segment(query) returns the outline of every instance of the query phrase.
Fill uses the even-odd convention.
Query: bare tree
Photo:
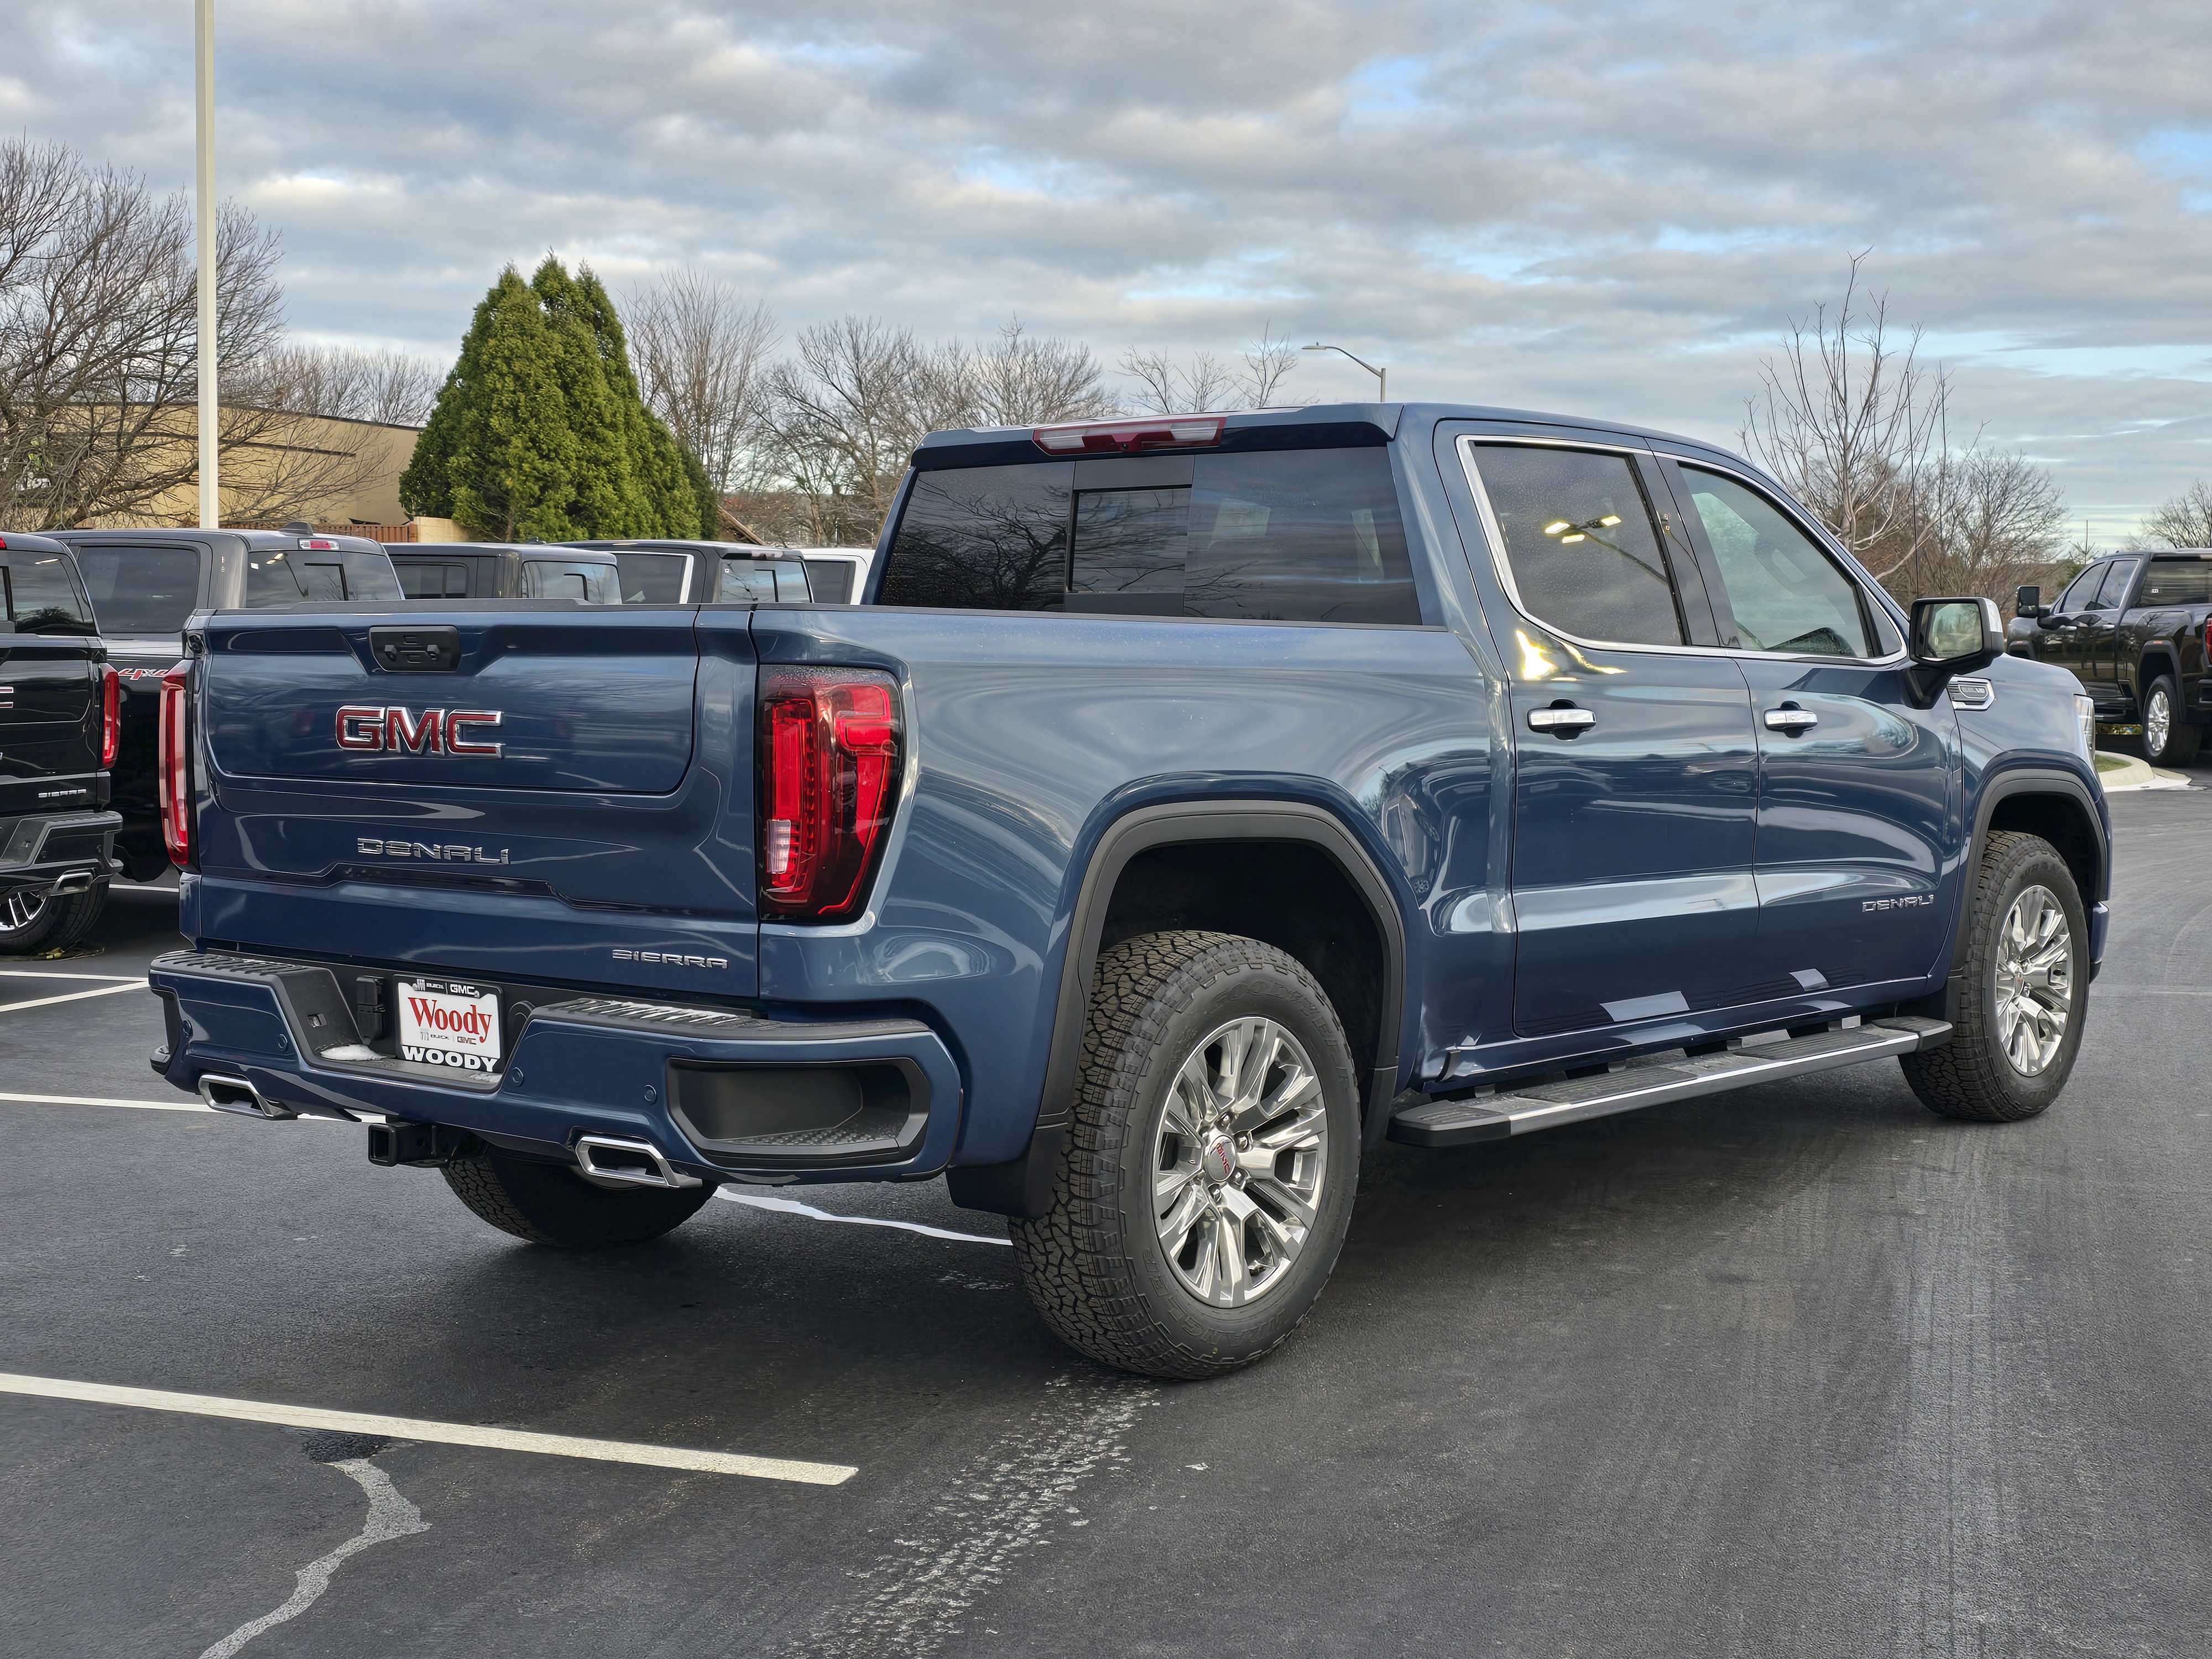
[[[2131,548],[2168,547],[2197,549],[2212,547],[2212,485],[2199,478],[2145,518],[2128,542]]]
[[[1888,326],[1886,295],[1863,300],[1858,284],[1864,252],[1851,258],[1844,295],[1832,321],[1825,304],[1807,321],[1791,322],[1779,356],[1761,362],[1762,391],[1748,400],[1740,441],[1879,578],[1887,578],[1936,544],[1942,536],[1954,471],[1979,437],[1954,450],[1949,427],[1950,381],[1942,368],[1918,359],[1922,330],[1914,327],[1899,343]]]
[[[418,428],[428,421],[447,371],[433,358],[390,350],[289,345],[278,349],[268,372],[302,410],[337,418]]]
[[[1029,336],[1018,318],[1002,327],[997,343],[965,356],[974,414],[981,425],[1018,426],[1103,417],[1118,412],[1116,404],[1102,385],[1102,371],[1088,347],[1076,341]]]
[[[1116,367],[1138,384],[1134,401],[1143,411],[1167,414],[1268,407],[1275,404],[1281,381],[1297,366],[1297,349],[1286,340],[1273,337],[1271,323],[1243,352],[1241,369],[1209,351],[1199,350],[1180,363],[1163,351],[1132,349],[1122,353]]]
[[[944,377],[906,329],[894,329],[872,318],[849,317],[804,329],[797,337],[798,359],[777,364],[772,374],[768,464],[789,491],[816,502],[807,529],[810,540],[830,544],[856,538],[862,524],[870,540],[888,511],[911,449],[934,426],[963,424],[963,409],[939,418],[948,398]]]
[[[1937,534],[1923,541],[1917,551],[1887,574],[1885,583],[1902,601],[1923,595],[1981,594],[2006,602],[2021,584],[2050,585],[2069,562],[2063,535],[2066,508],[2059,487],[2048,471],[2014,452],[1978,450],[1954,459],[1947,472],[1944,506]]]
[[[667,273],[634,296],[627,328],[629,348],[645,401],[702,465],[716,489],[727,492],[741,488],[761,444],[768,408],[776,325],[764,301],[747,301],[732,286],[691,267]]]
[[[1240,379],[1240,390],[1249,408],[1257,409],[1275,407],[1281,382],[1296,368],[1299,362],[1299,350],[1288,338],[1273,337],[1271,321],[1263,326],[1262,337],[1248,346],[1243,356],[1247,371]]]

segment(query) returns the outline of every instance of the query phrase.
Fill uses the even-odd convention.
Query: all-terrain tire
[[[1304,967],[1279,950],[1246,938],[1206,932],[1163,932],[1125,940],[1101,954],[1086,1019],[1076,1099],[1048,1212],[1010,1224],[1018,1264],[1033,1304],[1061,1340],[1093,1359],[1131,1371],[1168,1378],[1204,1378],[1252,1364],[1281,1344],[1316,1302],[1342,1246],[1355,1196],[1360,1135],[1357,1074],[1337,1012]],[[1304,1244],[1272,1283],[1240,1307],[1205,1302],[1176,1275],[1154,1210],[1156,1162],[1170,1092],[1187,1060],[1220,1053],[1203,1045],[1232,1021],[1271,1020],[1302,1047],[1319,1087],[1323,1161]]]
[[[76,945],[90,932],[105,908],[109,884],[102,879],[82,893],[33,901],[19,899],[0,906],[0,953],[15,955],[64,950]]]
[[[2177,684],[2172,677],[2161,676],[2154,680],[2143,700],[2145,754],[2152,764],[2159,766],[2180,766],[2196,760],[2202,739],[2202,729],[2190,722],[2185,713]],[[2154,742],[2153,732],[2163,726],[2163,737]],[[2160,704],[2163,711],[2162,721],[2158,717]]]
[[[665,1234],[696,1213],[713,1194],[709,1186],[675,1189],[647,1188],[615,1189],[592,1184],[571,1167],[519,1158],[481,1146],[474,1152],[454,1158],[441,1167],[447,1185],[470,1211],[498,1229],[531,1243],[576,1250],[644,1243]]]
[[[2077,1054],[2087,1010],[2089,933],[2084,904],[2068,866],[2050,842],[2021,832],[1994,832],[1986,838],[1966,926],[1970,929],[1963,1003],[1952,1039],[1939,1048],[1900,1057],[1901,1068],[1914,1092],[1930,1110],[1946,1117],[1985,1122],[2014,1121],[2042,1113],[2063,1091]],[[2015,900],[2038,886],[2053,896],[2063,913],[2069,937],[2066,975],[2069,1007],[2057,1049],[2039,1073],[2026,1075],[2009,1057],[2001,1035],[1999,969],[2005,957],[2004,928]]]

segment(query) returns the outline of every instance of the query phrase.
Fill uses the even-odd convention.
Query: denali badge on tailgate
[[[503,744],[465,738],[464,726],[500,726],[503,717],[499,711],[428,708],[416,714],[401,706],[343,706],[337,712],[336,736],[338,747],[353,750],[443,754],[458,757],[501,757]]]
[[[505,865],[509,862],[508,848],[500,848],[495,855],[481,847],[456,844],[433,844],[398,840],[362,837],[357,838],[357,852],[362,854],[469,863]]]

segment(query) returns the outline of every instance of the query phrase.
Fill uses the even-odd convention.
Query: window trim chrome
[[[1577,635],[1537,617],[1521,595],[1505,552],[1503,534],[1474,454],[1477,447],[1538,447],[1583,450],[1633,459],[1639,455],[1708,470],[1729,477],[1757,493],[1832,558],[1835,551],[1825,532],[1810,531],[1797,513],[1772,500],[1765,484],[1735,467],[1648,446],[1638,448],[1584,440],[1513,434],[1462,433],[1455,440],[1490,550],[1492,571],[1518,617],[1560,639],[1589,649],[1867,667],[1897,667],[1910,660],[1904,647],[1881,657],[1853,657],[1762,651],[1741,647],[1665,645],[1597,640]],[[1884,595],[1877,600],[1904,637],[1908,630]],[[1840,572],[1863,597],[1867,589],[1848,564]]]

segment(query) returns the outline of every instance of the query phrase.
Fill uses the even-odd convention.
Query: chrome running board
[[[1441,1098],[1420,1096],[1393,1114],[1388,1131],[1389,1139],[1424,1148],[1449,1148],[1522,1134],[1569,1122],[1698,1097],[1937,1047],[1950,1039],[1953,1026],[1939,1019],[1899,1017],[1674,1060],[1634,1064],[1603,1075],[1579,1077],[1472,1097]]]

